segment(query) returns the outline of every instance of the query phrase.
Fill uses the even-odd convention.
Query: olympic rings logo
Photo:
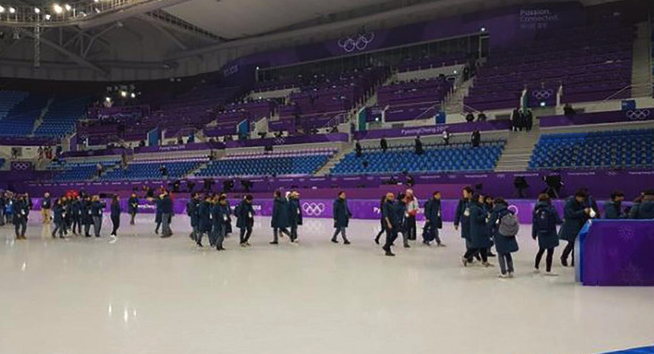
[[[537,99],[539,100],[548,99],[552,96],[553,92],[553,90],[551,89],[544,89],[542,90],[533,90],[532,92],[532,96]]]
[[[31,168],[32,164],[29,162],[12,162],[11,167],[14,170],[28,170]]]
[[[651,110],[647,109],[643,110],[641,109],[638,109],[634,110],[629,110],[625,112],[626,117],[630,120],[643,120],[647,118],[651,115]]]
[[[324,203],[314,203],[306,202],[302,204],[302,209],[307,216],[318,216],[322,215],[325,211],[325,207]]]
[[[280,145],[285,144],[285,139],[283,137],[279,137],[274,140],[275,144]]]
[[[337,43],[339,47],[348,53],[354,52],[355,50],[362,51],[366,49],[369,43],[370,43],[374,40],[375,36],[373,32],[362,32],[355,36],[350,36],[338,39]]]

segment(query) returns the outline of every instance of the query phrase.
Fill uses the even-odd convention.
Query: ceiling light
[[[35,7],[34,10],[35,13],[38,14],[42,11],[37,7]]]
[[[12,7],[9,7],[9,13],[14,14],[16,11],[16,9]]]
[[[5,12],[5,8],[0,5],[0,13],[4,13]]]
[[[50,14],[46,14],[45,17],[45,19],[49,21],[51,19],[51,15]]]
[[[131,95],[131,98],[135,98],[136,96],[136,94],[135,93],[131,93],[130,97]]]
[[[111,98],[109,97],[105,97],[105,101],[108,102],[112,101],[111,100]]]
[[[101,11],[97,8],[94,8],[94,11],[99,14],[100,12]]]
[[[126,97],[127,96],[127,92],[123,90],[123,91],[120,92],[120,94],[122,97]]]
[[[65,4],[64,6],[66,10],[66,11],[70,11],[72,8],[69,4]]]
[[[63,8],[60,5],[56,4],[53,6],[55,13],[59,14],[63,12]]]

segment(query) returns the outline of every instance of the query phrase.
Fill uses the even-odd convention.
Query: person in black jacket
[[[277,246],[278,242],[278,237],[282,237],[285,233],[290,239],[290,233],[287,228],[290,226],[290,222],[288,212],[289,208],[287,199],[283,197],[281,191],[277,190],[274,194],[273,208],[271,222],[271,226],[273,229],[273,240],[269,243]]]
[[[518,131],[518,130],[522,131],[523,126],[522,123],[523,119],[522,114],[519,107],[515,109],[514,109],[511,116],[512,130],[514,131]]]
[[[199,195],[198,193],[192,193],[191,198],[187,203],[186,207],[186,211],[190,221],[192,229],[192,231],[189,236],[193,240],[197,242],[197,237],[199,233],[199,215],[198,210],[200,202]]]
[[[167,238],[173,235],[170,225],[173,209],[173,205],[170,196],[166,190],[163,191],[163,196],[161,200],[161,208],[162,234],[161,238]]]
[[[63,203],[65,211],[64,220],[63,227],[64,225],[64,234],[68,235],[71,231],[72,225],[72,198],[71,198],[64,196],[63,199]]]
[[[642,219],[640,220],[649,219],[654,219],[654,190],[645,190],[639,203],[634,205],[630,211],[629,216],[632,219]]]
[[[299,198],[299,193],[296,191],[292,191],[289,195],[289,213],[290,237],[291,243],[298,245],[297,244],[297,240],[298,236],[297,231],[299,225],[302,225],[302,211]]]
[[[552,206],[550,196],[544,193],[538,196],[538,201],[534,209],[532,219],[532,238],[538,241],[539,250],[535,259],[535,272],[538,273],[543,254],[547,251],[546,262],[546,275],[555,276],[557,275],[551,272],[554,249],[559,246],[559,238],[557,234],[556,225],[562,224],[558,211]]]
[[[210,234],[212,229],[211,210],[213,205],[212,203],[212,199],[210,195],[206,195],[204,201],[199,204],[198,209],[198,218],[199,224],[198,233],[196,237],[196,242],[199,247],[203,247],[202,242],[202,238],[205,233]]]
[[[380,218],[380,224],[381,228],[380,230],[374,239],[374,241],[377,245],[381,244],[379,242],[381,235],[385,233],[386,231],[386,223],[387,225],[383,211],[384,206],[386,203],[387,197],[385,194],[381,199],[379,208]]]
[[[249,242],[249,238],[251,237],[254,221],[254,217],[255,213],[252,204],[253,199],[252,195],[246,195],[245,197],[239,204],[235,209],[235,213],[237,217],[237,226],[240,230],[240,243],[241,247],[245,247],[250,246]]]
[[[394,202],[395,197],[392,193],[388,193],[385,198],[385,201],[382,207],[382,222],[385,223],[386,239],[384,246],[382,248],[385,252],[385,256],[395,256],[391,248],[395,240],[398,236],[398,232],[401,226],[401,220],[395,212],[395,200]]]
[[[420,138],[419,134],[415,139],[415,154],[418,155],[422,155],[424,151],[423,149],[423,145],[420,139]]]
[[[470,217],[470,207],[472,202],[473,190],[471,186],[467,186],[462,189],[463,198],[459,200],[456,210],[455,214],[454,225],[455,230],[459,230],[459,225],[461,225],[461,236],[465,241],[466,250],[470,250],[472,248],[471,243],[469,215]]]
[[[337,238],[340,232],[343,239],[344,245],[348,245],[351,243],[347,238],[346,233],[346,229],[349,224],[349,220],[352,216],[347,204],[345,191],[340,191],[338,194],[338,198],[334,201],[333,206],[333,215],[334,225],[335,231],[331,239],[331,243],[338,243]]]
[[[388,146],[387,142],[385,138],[385,136],[383,136],[380,141],[380,147],[382,151],[382,152],[386,152],[388,148]]]
[[[28,201],[24,195],[19,195],[13,203],[12,211],[13,213],[13,223],[15,228],[16,240],[24,240],[26,239],[25,235],[26,231],[29,212]]]
[[[81,197],[77,196],[71,199],[71,227],[73,235],[81,235],[82,231],[81,224],[81,205],[80,198]]]
[[[427,221],[430,233],[436,243],[438,247],[446,247],[441,241],[439,235],[439,231],[442,227],[441,197],[440,191],[435,191],[431,199],[426,202],[424,212],[426,221]],[[423,239],[423,243],[430,245],[431,240]]]
[[[362,156],[362,148],[360,143],[357,139],[355,146],[355,156],[358,158]]]
[[[119,196],[114,194],[110,208],[110,216],[112,221],[113,227],[111,234],[111,236],[117,236],[117,232],[119,228],[120,224],[121,206],[120,207]]]
[[[92,212],[91,207],[92,203],[90,195],[86,195],[81,203],[80,209],[81,217],[81,222],[84,226],[84,233],[85,237],[91,237],[90,232],[90,228],[93,223]]]
[[[627,216],[622,207],[622,201],[624,201],[624,193],[620,191],[614,191],[611,195],[611,200],[605,203],[604,207],[605,211],[605,219],[625,219]]]
[[[128,200],[128,212],[131,216],[130,225],[134,225],[135,223],[135,217],[138,212],[139,199],[135,193],[132,193],[129,199]]]
[[[582,189],[576,192],[575,196],[567,199],[564,208],[564,219],[559,234],[560,239],[565,240],[568,242],[562,253],[561,262],[564,267],[568,266],[567,258],[572,254],[572,265],[574,265],[574,245],[578,234],[581,230],[586,221],[590,218],[591,208],[586,206],[587,195]]]

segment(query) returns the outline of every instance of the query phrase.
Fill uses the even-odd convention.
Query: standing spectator
[[[14,201],[12,207],[13,222],[15,229],[16,240],[26,240],[25,234],[26,232],[28,218],[29,214],[29,210],[28,203],[24,195],[18,195],[16,201]]]
[[[197,238],[199,234],[199,214],[198,210],[200,202],[199,195],[198,193],[193,193],[190,200],[187,202],[186,209],[187,214],[189,218],[192,230],[190,234],[190,238],[197,242]]]
[[[385,138],[385,136],[383,136],[380,141],[380,147],[382,151],[382,152],[386,152],[388,148],[388,146],[387,142]]]
[[[249,246],[249,239],[251,235],[254,222],[254,217],[255,213],[251,203],[253,199],[252,195],[247,195],[240,203],[235,209],[235,213],[237,217],[237,226],[240,230],[240,243],[241,247],[245,247]]]
[[[476,129],[472,132],[471,137],[471,143],[473,148],[479,147],[481,140],[481,135],[479,130],[477,129]]]
[[[173,235],[172,231],[170,227],[171,219],[173,211],[173,206],[172,201],[168,192],[165,189],[163,192],[163,197],[161,200],[161,216],[162,230],[162,234],[161,238],[167,238]]]
[[[423,146],[419,135],[417,135],[415,139],[415,154],[418,155],[422,155],[423,153]]]
[[[196,236],[196,242],[199,247],[203,247],[202,242],[202,238],[205,233],[210,234],[212,225],[211,220],[211,211],[212,205],[210,196],[206,194],[204,201],[199,204],[198,209],[198,220],[199,222],[198,233]]]
[[[56,238],[57,231],[59,234],[59,238],[64,239],[64,231],[65,227],[64,225],[65,209],[63,204],[63,200],[60,198],[56,200],[54,207],[54,221],[55,227],[52,232],[52,238]]]
[[[43,146],[39,146],[38,151],[37,149],[38,153],[38,159],[41,160],[44,158],[44,150]]]
[[[288,212],[289,210],[288,204],[288,200],[282,196],[281,191],[277,190],[274,194],[273,210],[272,215],[271,222],[271,226],[273,229],[273,240],[269,243],[277,246],[278,242],[278,236],[282,238],[285,233],[290,239],[290,232],[286,229],[290,224]]]
[[[383,228],[386,232],[386,238],[384,246],[382,248],[385,252],[385,256],[396,256],[392,252],[391,247],[393,246],[394,242],[398,235],[398,232],[401,226],[401,220],[395,212],[395,204],[394,200],[395,196],[391,193],[387,193],[386,197],[381,210],[382,216],[382,222],[386,224]]]
[[[556,229],[556,225],[560,225],[562,222],[557,210],[552,206],[550,196],[544,193],[538,196],[538,201],[533,212],[532,223],[532,238],[538,241],[539,250],[535,259],[535,272],[538,273],[543,254],[547,251],[546,260],[546,275],[555,276],[557,275],[551,272],[554,249],[559,246],[559,238]]]
[[[519,225],[514,212],[508,209],[508,203],[502,198],[494,198],[493,205],[489,221],[489,226],[492,238],[493,238],[498,255],[498,261],[500,265],[500,278],[513,278],[514,268],[511,253],[517,252],[519,248],[516,238],[519,230]]]
[[[134,225],[135,223],[135,217],[138,212],[139,200],[139,199],[136,194],[137,193],[132,193],[129,199],[128,200],[128,213],[129,213],[131,217],[130,221],[130,225]]]
[[[518,107],[513,110],[511,117],[512,129],[514,131],[522,130],[522,114],[519,107]]]
[[[357,139],[355,146],[355,149],[356,157],[359,158],[362,156],[362,148],[360,143]]]
[[[97,172],[97,177],[100,178],[102,174],[103,170],[103,166],[99,161],[96,166]]]
[[[333,213],[334,225],[335,231],[332,237],[331,242],[338,243],[337,238],[340,232],[343,239],[344,245],[348,245],[351,243],[347,238],[346,233],[346,229],[349,224],[349,220],[352,216],[347,204],[345,191],[340,191],[338,194],[338,198],[334,201],[333,206]]]
[[[94,195],[92,199],[91,206],[91,213],[94,229],[94,233],[95,237],[100,237],[101,229],[102,225],[103,211],[105,207],[105,203],[100,200],[99,195]]]
[[[424,211],[425,215],[426,223],[425,227],[429,229],[431,237],[435,240],[438,247],[446,247],[441,241],[439,235],[439,231],[442,227],[441,197],[439,190],[433,193],[432,198],[426,202]],[[423,243],[429,246],[432,239],[423,239]]]
[[[478,115],[477,120],[480,122],[485,122],[487,119],[487,117],[483,111],[479,112]]]
[[[569,104],[571,103],[566,103],[563,108],[564,114],[567,118],[572,118],[576,113],[575,109]]]
[[[472,262],[472,257],[478,253],[481,257],[483,266],[488,267],[493,266],[488,261],[487,251],[490,246],[490,240],[486,221],[488,216],[483,207],[483,196],[479,195],[474,195],[470,203],[469,219],[470,227],[470,238],[471,248],[468,249],[463,259],[463,265],[466,266]]]
[[[91,207],[92,203],[91,199],[89,195],[85,195],[81,203],[80,209],[81,217],[81,222],[84,226],[84,233],[85,237],[91,237],[90,232],[91,225],[93,225],[92,209]]]
[[[299,225],[302,225],[302,211],[299,199],[299,193],[296,191],[292,191],[289,196],[289,212],[290,234],[291,242],[296,245],[298,236],[297,231]]]
[[[533,126],[533,114],[531,110],[529,109],[527,109],[524,116],[524,122],[525,128],[527,132],[530,132]]]
[[[465,117],[466,122],[470,123],[474,121],[475,117],[474,119],[474,114],[472,112],[468,112]]]
[[[449,145],[450,135],[446,128],[442,133],[442,137],[445,145]]]
[[[562,253],[561,262],[564,267],[568,267],[568,256],[572,255],[572,264],[574,267],[574,246],[577,236],[590,214],[591,209],[589,207],[585,207],[584,204],[587,200],[587,194],[581,190],[578,190],[574,197],[567,198],[564,208],[564,217],[563,224],[560,231],[560,239],[565,240],[568,242]]]
[[[110,216],[112,221],[113,227],[112,231],[110,235],[116,238],[118,229],[119,229],[120,223],[121,208],[118,195],[114,195],[112,201],[110,208]]]

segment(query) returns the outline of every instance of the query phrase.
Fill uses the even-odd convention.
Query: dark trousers
[[[92,217],[93,221],[94,230],[94,234],[96,237],[100,237],[101,228],[102,224],[102,216],[94,216]]]
[[[386,231],[386,222],[383,220],[381,220],[381,228],[377,235],[376,234],[375,241],[378,242],[380,238]]]
[[[290,238],[293,243],[297,238],[297,232],[298,226],[296,225],[290,227]]]
[[[434,241],[439,245],[441,244],[441,240],[439,236],[439,230],[437,226],[433,223],[430,222],[429,228],[434,238]],[[432,240],[427,240],[423,239],[423,241],[427,242]]]
[[[252,226],[248,226],[245,228],[240,228],[240,243],[243,244],[249,241],[249,239],[252,233]]]
[[[210,244],[218,249],[223,249],[223,243],[225,236],[226,230],[226,226],[224,225],[214,225],[214,227],[212,231],[212,233],[210,233]]]
[[[498,261],[500,266],[501,274],[512,273],[514,272],[513,262],[512,255],[509,253],[499,253],[498,251]]]
[[[384,245],[383,248],[385,251],[390,252],[392,246],[398,236],[398,227],[394,225],[391,229],[387,228],[385,229],[386,233],[386,240]]]
[[[81,234],[81,228],[80,217],[73,217],[71,222],[72,224],[71,229],[72,227],[72,232],[76,234]]]
[[[85,222],[84,229],[84,234],[86,237],[90,237],[90,232],[91,224],[87,222],[86,224]]]
[[[130,225],[134,225],[135,224],[135,220],[136,212],[132,212],[131,215]]]
[[[562,257],[561,255],[562,260],[568,261],[567,260],[570,255],[571,257],[571,265],[574,266],[574,249],[575,241],[568,241],[568,242],[562,253]]]
[[[417,231],[416,224],[416,220],[415,216],[408,216],[406,220],[406,230],[407,236],[409,240],[416,240],[416,235]]]
[[[113,227],[111,235],[117,236],[117,231],[120,225],[120,216],[111,216]]]
[[[348,241],[346,234],[346,227],[336,227],[333,235],[332,240],[337,240],[338,235],[341,234],[344,241]]]
[[[24,237],[26,232],[27,224],[27,220],[23,218],[20,218],[15,225],[15,233],[17,237],[19,236]]]
[[[273,228],[273,236],[274,236],[273,240],[274,242],[278,242],[278,233],[285,234],[290,237],[290,232],[285,228]]]
[[[468,262],[472,262],[472,260],[473,256],[477,253],[479,253],[483,262],[486,263],[488,260],[487,251],[489,250],[486,248],[468,248],[466,252],[464,256],[464,257]]]
[[[535,261],[535,269],[539,269],[540,264],[542,257],[546,250],[547,250],[546,261],[546,271],[549,272],[551,271],[552,265],[553,256],[554,252],[554,248],[547,248],[549,249],[540,248],[536,256]]]
[[[4,207],[5,206],[0,206],[0,226],[4,226],[5,224]]]

